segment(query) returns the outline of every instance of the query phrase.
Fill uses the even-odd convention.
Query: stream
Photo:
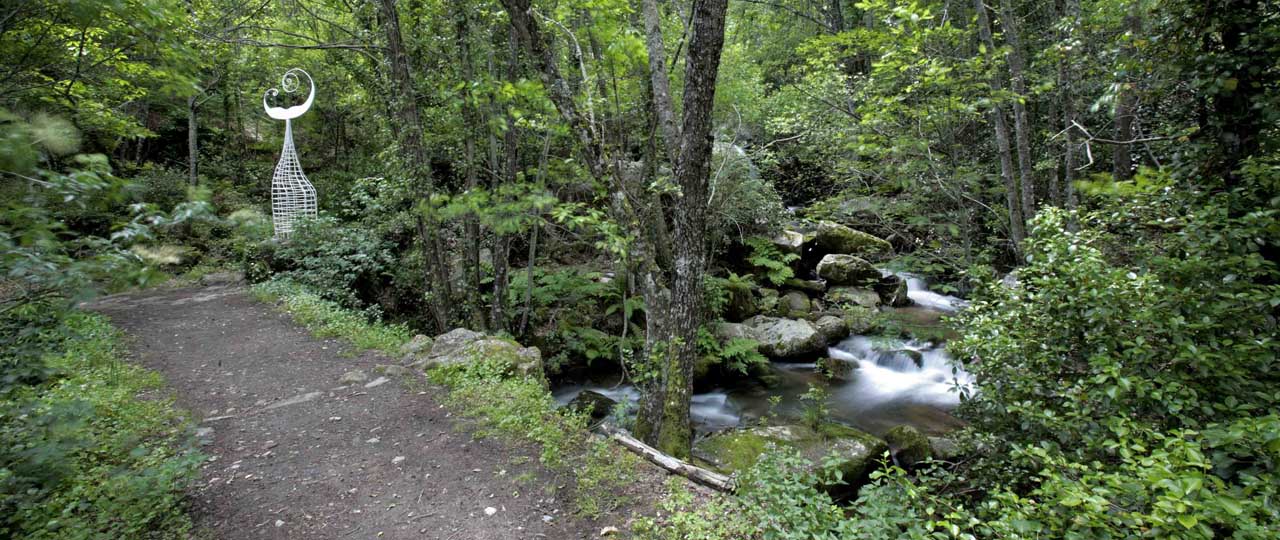
[[[902,424],[910,425],[929,435],[939,435],[961,426],[961,422],[948,413],[960,403],[960,389],[971,388],[972,376],[955,363],[942,344],[877,336],[853,335],[828,348],[827,357],[856,363],[849,381],[831,381],[827,387],[829,418],[876,435]],[[810,385],[824,382],[813,362],[770,362],[776,384],[766,386],[754,381],[744,381],[692,396],[691,415],[696,431],[706,433],[736,427],[773,413],[782,418],[799,418],[806,404],[799,397],[808,391]],[[904,308],[884,308],[910,311],[913,317],[937,318],[964,308],[965,300],[929,291],[924,280],[915,275],[899,273],[908,283],[909,295],[915,305]],[[562,404],[567,403],[583,390],[594,390],[622,403],[635,404],[640,393],[629,384],[617,385],[616,380],[572,383],[555,388],[554,397]],[[770,397],[780,400],[771,412]]]

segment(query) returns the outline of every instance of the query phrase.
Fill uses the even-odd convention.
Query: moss
[[[727,473],[747,469],[754,465],[756,461],[764,451],[768,442],[779,442],[750,431],[739,431],[734,433],[713,436],[705,439],[697,445],[696,451],[716,468]]]
[[[929,439],[913,427],[906,425],[900,425],[886,432],[884,438],[893,450],[895,459],[900,466],[908,468],[931,458],[932,451]]]

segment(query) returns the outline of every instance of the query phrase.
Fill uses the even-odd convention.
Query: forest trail
[[[91,304],[128,334],[133,361],[163,374],[181,407],[192,412],[201,428],[203,449],[209,456],[191,493],[198,536],[223,540],[291,538],[320,539],[563,539],[595,537],[601,525],[574,518],[559,493],[564,483],[528,457],[533,451],[471,436],[465,422],[453,417],[434,399],[438,389],[406,380],[384,380],[373,371],[376,365],[397,363],[379,354],[355,351],[340,341],[317,339],[270,306],[254,301],[242,285],[226,284],[206,287],[158,290],[107,297]],[[338,380],[354,369],[368,374],[369,381],[345,385]]]

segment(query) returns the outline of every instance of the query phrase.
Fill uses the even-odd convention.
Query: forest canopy
[[[689,413],[695,391],[732,384],[777,384],[773,364],[797,360],[751,324],[804,325],[822,343],[805,351],[821,364],[844,337],[866,335],[946,351],[973,384],[956,384],[951,455],[907,463],[896,443],[854,480],[779,450],[739,473],[738,493],[650,533],[666,538],[1273,538],[1280,534],[1280,349],[1275,338],[1280,301],[1280,4],[1269,0],[466,0],[17,0],[0,5],[0,351],[0,533],[33,534],[48,523],[43,507],[69,488],[54,459],[80,448],[45,429],[75,415],[38,405],[66,373],[52,354],[89,325],[76,305],[92,296],[233,268],[251,282],[301,288],[368,321],[398,324],[432,337],[462,326],[538,347],[549,384],[603,372],[633,385],[639,397],[625,423],[636,437],[671,455],[693,459],[707,433]],[[319,208],[286,237],[273,234],[272,183],[286,128],[263,113],[264,95],[289,68],[303,68],[316,83],[315,104],[289,126]],[[916,278],[962,307],[919,328],[908,306],[908,281]],[[824,386],[799,397],[818,433],[826,423]],[[191,472],[175,464],[152,472],[179,477]],[[297,105],[300,95],[283,92],[272,105]]]

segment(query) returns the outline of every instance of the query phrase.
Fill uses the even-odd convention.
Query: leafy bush
[[[644,309],[642,300],[637,297],[623,299],[622,279],[606,280],[600,272],[579,268],[567,267],[554,270],[534,268],[532,288],[524,271],[513,273],[508,291],[513,314],[523,312],[525,294],[529,294],[530,323],[526,337],[543,351],[547,372],[553,375],[572,362],[582,362],[589,365],[599,360],[617,360],[621,351],[636,350],[644,330],[636,321]],[[622,337],[622,324],[628,325],[626,339]]]
[[[35,384],[11,379],[14,358],[8,345],[3,350],[3,382],[0,388],[0,536],[18,538],[174,538],[186,535],[192,526],[185,513],[184,490],[196,474],[203,457],[190,448],[190,431],[168,399],[139,399],[140,394],[161,388],[164,382],[155,374],[123,362],[119,335],[102,316],[74,313],[54,327],[43,327],[38,338],[53,354],[45,357],[50,375]]]
[[[348,340],[361,349],[379,350],[389,355],[398,355],[401,346],[410,339],[411,334],[405,326],[380,324],[376,319],[371,322],[367,315],[345,309],[336,303],[328,300],[305,286],[287,279],[275,279],[254,285],[251,290],[255,297],[261,301],[277,302],[299,323],[309,328],[317,337],[336,337]]]
[[[279,263],[291,269],[283,274],[289,279],[309,287],[319,295],[348,307],[361,308],[376,303],[377,292],[385,286],[396,260],[390,243],[371,230],[356,226],[341,225],[333,217],[322,217],[312,220],[305,220],[299,223],[287,242],[281,243],[274,253]]]
[[[794,272],[790,264],[799,259],[799,255],[791,253],[783,253],[767,239],[762,237],[750,237],[745,241],[751,252],[747,260],[753,267],[762,272],[765,279],[775,286],[781,285],[788,279],[794,277]]]

